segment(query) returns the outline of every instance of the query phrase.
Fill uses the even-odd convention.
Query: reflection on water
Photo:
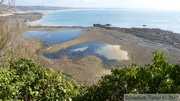
[[[105,43],[99,42],[84,42],[86,43],[82,43],[72,46],[71,46],[65,49],[59,50],[58,52],[52,53],[44,53],[43,55],[48,58],[54,59],[58,59],[65,55],[71,58],[83,57],[89,55],[93,55],[98,57],[106,61],[113,60],[119,61],[120,60],[125,60],[129,59],[127,55],[129,54],[126,51],[120,50],[120,46],[116,45],[110,45]],[[26,38],[40,38],[42,41],[47,43],[48,44],[54,44],[67,41],[72,39],[76,37],[82,33],[82,29],[75,29],[73,30],[69,30],[51,31],[28,31],[23,34],[23,37]],[[37,52],[38,54],[38,49]]]
[[[42,41],[47,43],[48,44],[54,44],[67,41],[72,39],[76,37],[82,33],[82,29],[73,29],[69,30],[65,30],[51,31],[47,31],[43,30],[37,31],[38,30],[34,31],[28,31],[23,34],[23,37],[26,38],[40,38]]]
[[[119,49],[119,46],[115,45],[114,46],[112,45],[107,44],[100,42],[84,42],[86,43],[82,43],[72,46],[71,46],[65,49],[59,50],[58,52],[52,53],[44,53],[43,55],[48,58],[54,59],[58,59],[65,55],[72,58],[83,57],[89,55],[94,55],[106,61],[113,60],[126,60],[128,59],[127,54],[126,52]],[[122,54],[124,55],[121,55]]]

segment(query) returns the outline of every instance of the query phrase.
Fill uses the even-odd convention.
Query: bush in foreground
[[[72,100],[77,101],[123,101],[124,94],[139,94],[143,93],[150,94],[169,93],[167,94],[174,93],[180,93],[180,65],[169,64],[165,58],[163,53],[159,52],[154,52],[154,58],[151,64],[141,67],[135,63],[130,67],[126,67],[122,68],[112,69],[112,74],[104,76],[102,78],[98,83],[89,87],[84,86],[84,87],[78,84],[71,80],[60,72],[56,73],[55,72],[36,63],[31,60],[25,59],[21,59],[10,61],[8,67],[4,68],[0,68],[0,100],[20,100],[29,101],[33,100],[38,101],[70,101]],[[83,89],[86,88],[86,90]]]
[[[143,93],[150,94],[164,93],[168,94],[173,93],[180,93],[180,67],[179,65],[175,65],[169,64],[165,58],[164,59],[164,54],[160,52],[154,52],[154,58],[151,65],[150,64],[143,67],[138,66],[140,65],[134,64],[130,67],[112,69],[112,74],[110,75],[103,76],[101,80],[95,85],[89,87],[86,93],[79,97],[78,101],[123,101],[123,98],[124,94],[139,94]]]
[[[20,100],[29,101],[33,100],[44,101],[53,101],[57,100],[64,101],[71,101],[73,97],[74,97],[80,94],[81,90],[81,86],[73,81],[71,80],[60,72],[56,73],[50,69],[44,67],[38,64],[33,62],[32,60],[24,59],[17,59],[19,60],[14,60],[9,62],[9,69],[0,68],[0,99],[5,100]]]

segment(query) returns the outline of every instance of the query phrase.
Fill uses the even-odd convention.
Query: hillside
[[[70,9],[72,8],[64,7],[59,7],[45,6],[17,6],[14,8],[25,11],[30,11],[43,10],[59,10]]]
[[[8,6],[3,4],[0,4],[0,13],[8,13],[20,11],[20,9],[12,8],[13,9],[8,9]]]
[[[8,9],[7,5],[1,4],[0,5],[0,12],[7,14],[5,13],[19,12],[23,12],[30,11],[33,12],[31,11],[36,11],[51,10],[61,10],[72,9],[74,8],[64,7],[59,7],[45,6],[16,6],[11,9]]]

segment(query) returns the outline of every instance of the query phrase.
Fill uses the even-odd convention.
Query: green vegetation
[[[10,101],[14,100],[25,101],[83,101],[123,101],[124,94],[137,94],[146,93],[150,94],[171,93],[180,93],[180,65],[169,64],[165,58],[163,52],[154,52],[154,58],[151,64],[142,67],[137,64],[134,64],[130,67],[124,67],[120,68],[112,69],[111,74],[103,76],[100,81],[96,84],[91,86],[84,86],[74,81],[62,72],[55,72],[49,68],[44,67],[41,65],[36,63],[30,59],[23,59],[18,57],[25,57],[27,58],[26,54],[27,52],[25,46],[21,40],[20,36],[22,29],[22,25],[16,21],[13,24],[13,21],[3,17],[1,17],[0,20],[0,80],[0,101]],[[0,13],[5,11],[14,6],[14,0],[9,0],[8,3],[9,4],[6,9],[0,9]],[[0,0],[0,4],[5,1],[4,0]]]
[[[0,71],[0,99],[5,100],[13,100],[11,99],[18,100],[22,100],[26,101],[35,100],[45,101],[49,100],[53,101],[57,100],[64,101],[69,101],[74,97],[80,94],[81,90],[81,86],[73,81],[71,80],[60,72],[56,73],[50,69],[33,62],[32,60],[24,59],[17,59],[19,60],[14,60],[9,62],[8,69],[1,68]]]
[[[146,93],[150,94],[169,93],[180,93],[180,65],[169,64],[165,58],[163,52],[154,52],[154,58],[151,64],[142,67],[137,64],[132,64],[132,67],[127,67],[112,69],[111,74],[103,76],[100,81],[96,84],[91,86],[84,86],[74,81],[62,72],[55,72],[49,68],[44,67],[40,64],[36,63],[30,59],[23,59],[18,57],[25,57],[27,58],[26,54],[27,52],[25,46],[19,37],[22,30],[22,26],[16,20],[15,23],[10,23],[12,19],[8,20],[7,18],[1,17],[0,20],[0,82],[0,101],[10,101],[14,100],[25,101],[83,101],[123,101],[123,94],[137,94]],[[14,6],[14,0],[8,0],[8,6],[4,9],[0,8],[0,14]],[[0,0],[0,4],[4,2],[4,0]]]
[[[140,65],[134,64],[130,67],[112,69],[112,73],[113,74],[104,76],[97,84],[92,86],[88,88],[87,92],[80,97],[79,96],[79,100],[84,101],[122,101],[123,99],[123,94],[137,94],[146,93],[150,94],[165,93],[180,93],[180,65],[176,65],[168,64],[167,60],[164,58],[164,54],[160,52],[154,52],[154,58],[151,65],[150,64],[143,67],[138,66]]]
[[[56,73],[50,69],[42,66],[28,59],[19,59],[10,61],[9,64],[1,66],[0,71],[0,100],[22,100],[26,101],[35,100],[52,101],[56,100],[63,101],[69,101],[73,100],[82,101],[123,101],[123,94],[134,94],[147,93],[151,94],[162,93],[180,93],[180,65],[176,65],[170,64],[167,61],[164,57],[163,53],[159,52],[154,52],[154,58],[151,64],[141,67],[135,63],[130,67],[112,69],[112,74],[104,76],[102,78],[98,83],[89,87],[83,86],[75,82],[69,78],[61,72]]]

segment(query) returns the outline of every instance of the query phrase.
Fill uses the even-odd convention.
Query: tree
[[[0,19],[0,64],[7,61],[23,56],[28,51],[24,52],[23,51],[27,50],[27,48],[25,44],[23,43],[23,39],[21,38],[21,34],[23,30],[21,29],[23,29],[21,24],[18,20],[14,19],[11,18],[11,19],[5,16],[1,16]],[[7,3],[7,5],[3,5],[3,9],[2,7],[0,14],[2,14],[2,12],[6,12],[6,10],[8,10],[14,7],[15,1],[16,0],[0,0],[0,4],[2,5],[2,3]]]
[[[21,38],[22,28],[20,24],[17,20],[13,19],[9,19],[6,17],[1,17],[0,20],[0,63],[13,59],[17,58],[18,57],[23,56],[23,49],[24,51],[26,47],[25,46],[23,43],[23,39]]]
[[[15,4],[15,0],[0,0],[0,6],[1,4],[0,9],[0,14],[4,14],[3,13],[8,11],[8,10],[13,8]],[[3,6],[3,4],[4,4],[4,5]]]

